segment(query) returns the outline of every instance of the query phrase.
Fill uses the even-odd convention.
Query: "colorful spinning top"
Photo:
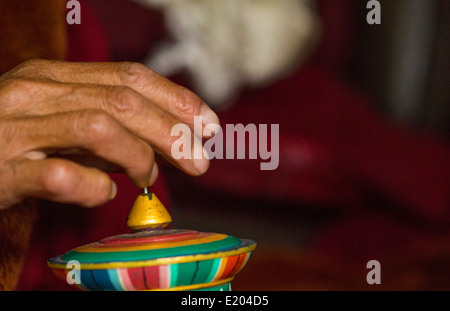
[[[116,290],[123,291],[146,290],[231,290],[231,282],[239,271],[244,267],[256,245],[254,241],[238,238],[224,234],[199,232],[194,230],[164,229],[172,222],[172,218],[155,194],[149,193],[144,188],[144,193],[139,195],[128,215],[127,226],[134,232],[106,238],[97,242],[78,247],[62,255],[49,259],[47,263],[60,280],[79,290]]]

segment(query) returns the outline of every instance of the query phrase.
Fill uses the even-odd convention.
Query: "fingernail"
[[[209,155],[205,149],[204,148],[200,140],[196,137],[194,137],[194,153],[193,162],[194,166],[198,172],[199,176],[205,173],[209,168],[210,163],[209,162]]]
[[[220,121],[216,113],[205,103],[203,103],[201,107],[202,124],[205,126],[209,126],[208,127],[212,133],[213,132],[217,134],[220,130],[221,129],[220,125]]]
[[[206,157],[202,157],[202,159],[194,159],[193,163],[199,175],[206,173],[209,168],[209,161]]]
[[[149,182],[149,186],[153,185],[156,181],[158,177],[159,173],[159,169],[157,163],[156,165],[156,161],[153,165],[152,171]]]
[[[111,181],[111,190],[109,199],[112,200],[116,197],[117,193],[117,186],[114,181]]]

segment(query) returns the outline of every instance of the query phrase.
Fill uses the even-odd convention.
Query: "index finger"
[[[153,103],[165,110],[183,123],[187,124],[196,131],[197,136],[203,136],[203,128],[208,124],[212,132],[217,133],[220,129],[220,121],[216,114],[201,98],[191,91],[163,77],[142,64],[130,62],[108,63],[80,63],[57,61],[37,60],[33,60],[26,63],[18,69],[18,73],[43,76],[57,81],[69,83],[81,83],[96,84],[116,86],[126,86],[141,94]],[[194,127],[194,117],[201,117],[202,123],[202,133],[199,133]]]

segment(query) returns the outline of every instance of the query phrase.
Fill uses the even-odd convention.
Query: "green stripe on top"
[[[241,244],[241,240],[233,236],[229,236],[224,239],[217,241],[207,243],[192,245],[181,246],[170,248],[159,249],[116,252],[104,252],[96,253],[69,251],[61,257],[65,261],[76,260],[83,264],[92,263],[123,262],[158,259],[159,258],[204,254],[231,250],[232,248]]]

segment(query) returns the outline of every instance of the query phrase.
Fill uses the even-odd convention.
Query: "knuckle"
[[[44,68],[48,66],[48,60],[34,58],[25,61],[16,67],[11,71],[11,76],[24,76],[35,75],[37,70],[40,68]]]
[[[37,94],[44,93],[53,86],[47,81],[42,80],[37,78],[29,77],[16,76],[12,76],[0,81],[1,101],[3,103],[12,103],[17,101],[22,102],[23,99],[30,98],[36,98]]]
[[[119,79],[122,83],[126,85],[139,83],[145,80],[146,77],[148,77],[150,70],[144,65],[139,63],[133,62],[123,62],[118,65],[118,71]]]
[[[43,65],[47,63],[48,61],[41,59],[37,58],[33,58],[25,61],[20,65],[19,64],[19,68],[34,68],[34,67]]]
[[[3,120],[0,124],[0,140],[4,146],[5,147],[10,146],[9,142],[17,141],[16,137],[17,138],[19,133],[19,129],[16,123],[10,120]]]
[[[3,92],[16,92],[21,90],[28,89],[28,87],[31,81],[30,80],[18,77],[11,77],[9,78],[4,80],[0,82],[0,88],[1,88]]]
[[[186,88],[180,86],[174,94],[173,101],[175,109],[181,114],[188,116],[193,116],[199,114],[202,101],[198,96],[191,91]]]
[[[98,110],[89,110],[83,112],[79,115],[78,119],[75,123],[74,127],[75,133],[77,133],[85,140],[93,142],[98,141],[106,141],[110,138],[114,136],[116,125],[112,117],[104,111]]]
[[[63,193],[70,191],[71,187],[71,170],[67,164],[63,162],[57,161],[45,163],[41,169],[40,181],[44,190],[48,193],[52,195]]]
[[[140,109],[140,105],[142,101],[139,95],[134,91],[130,88],[121,86],[117,87],[113,87],[108,90],[108,102],[110,106],[114,109],[114,112],[121,114],[125,114],[131,117]]]

